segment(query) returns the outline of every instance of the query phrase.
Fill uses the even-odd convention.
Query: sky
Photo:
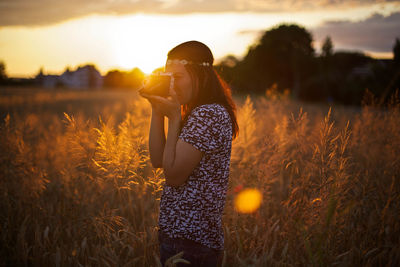
[[[180,43],[189,40],[197,40],[205,43],[211,48],[217,61],[230,54],[240,58],[245,55],[249,47],[255,43],[265,31],[282,23],[294,23],[304,27],[312,34],[316,51],[318,52],[325,37],[330,35],[336,51],[341,50],[360,51],[378,58],[391,58],[393,46],[396,38],[400,38],[400,0],[281,0],[277,1],[263,0],[34,0],[0,0],[0,60],[5,63],[7,76],[12,77],[34,77],[42,67],[45,74],[60,74],[68,67],[73,70],[82,65],[90,63],[95,64],[104,76],[111,69],[131,70],[136,67],[147,73],[163,65],[169,50]]]

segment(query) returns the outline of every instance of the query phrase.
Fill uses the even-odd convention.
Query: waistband
[[[220,252],[221,250],[210,248],[202,244],[189,239],[183,238],[173,238],[169,237],[166,233],[161,230],[158,230],[158,238],[160,243],[163,242],[175,242],[181,244],[185,246],[195,247],[204,248],[212,250],[216,252]]]

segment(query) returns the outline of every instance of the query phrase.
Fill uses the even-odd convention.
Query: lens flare
[[[235,201],[235,207],[238,212],[243,213],[251,213],[255,211],[260,207],[262,200],[262,195],[258,189],[254,189],[250,188],[249,189],[245,189],[243,190],[236,196]]]

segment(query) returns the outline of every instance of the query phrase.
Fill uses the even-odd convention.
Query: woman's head
[[[197,92],[197,88],[193,84],[194,80],[188,71],[183,64],[178,62],[174,63],[168,63],[165,68],[166,72],[172,73],[174,78],[174,89],[176,93],[178,100],[181,105],[186,105],[192,102],[192,100],[196,98]]]
[[[175,80],[175,89],[179,101],[183,106],[183,116],[185,120],[192,109],[200,105],[213,103],[217,103],[223,105],[229,113],[231,118],[233,129],[233,136],[237,136],[238,128],[235,112],[236,108],[231,96],[231,92],[229,87],[221,78],[213,68],[214,58],[210,49],[203,43],[196,41],[189,41],[181,44],[169,51],[165,71],[173,73]]]
[[[207,72],[212,72],[213,56],[209,48],[203,43],[196,41],[190,41],[181,44],[169,51],[165,71],[174,73],[175,81],[175,90],[178,96],[178,98],[181,104],[191,106],[195,105],[198,99],[204,91],[204,85],[202,82],[203,78]]]

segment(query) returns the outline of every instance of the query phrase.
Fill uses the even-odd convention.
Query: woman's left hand
[[[145,94],[141,94],[141,96],[147,99],[152,103],[157,106],[157,108],[161,113],[169,118],[169,120],[174,121],[180,121],[181,119],[181,106],[174,90],[170,90],[170,96],[166,98],[164,97],[153,95]]]

